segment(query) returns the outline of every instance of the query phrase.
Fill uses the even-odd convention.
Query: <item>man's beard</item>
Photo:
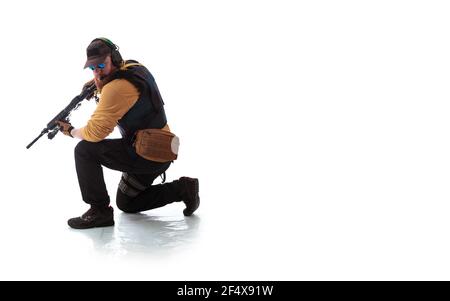
[[[97,86],[97,90],[100,91],[102,90],[103,86],[110,82],[112,79],[112,77],[117,70],[113,70],[107,75],[100,75],[98,78],[98,80],[95,80],[96,86]]]

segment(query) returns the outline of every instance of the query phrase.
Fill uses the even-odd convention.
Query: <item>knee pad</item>
[[[139,182],[136,178],[129,174],[124,172],[122,176],[121,180],[119,184],[119,190],[124,194],[129,197],[133,198],[143,191],[146,190],[147,187]]]

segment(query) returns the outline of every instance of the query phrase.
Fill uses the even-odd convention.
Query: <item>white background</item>
[[[0,1],[1,59],[1,143],[0,280],[108,280],[450,280],[450,218],[449,99],[450,65],[450,4],[446,1],[76,1]],[[118,245],[105,247],[99,239],[66,227],[67,218],[78,215],[87,209],[81,200],[73,160],[73,151],[76,141],[60,135],[50,142],[45,136],[27,151],[25,147],[42,129],[50,119],[72,99],[91,76],[90,71],[82,69],[85,59],[85,49],[91,40],[100,36],[109,38],[119,46],[123,57],[137,59],[148,67],[155,77],[165,101],[170,126],[181,138],[180,158],[167,174],[170,181],[184,175],[200,178],[202,204],[197,214],[195,238],[184,245],[182,238],[172,241],[181,247],[169,249],[150,244],[139,254],[124,240]],[[72,118],[73,125],[83,126],[96,106],[85,102]],[[172,204],[154,213],[167,221],[174,216],[182,222],[181,204]],[[113,201],[120,172],[105,171],[105,178]],[[157,238],[153,232],[139,234],[140,243]],[[118,225],[113,233],[132,236]],[[125,218],[116,208],[116,216]]]

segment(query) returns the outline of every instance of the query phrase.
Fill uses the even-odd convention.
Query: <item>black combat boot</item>
[[[111,206],[107,207],[101,207],[91,206],[91,208],[85,213],[82,216],[69,219],[68,221],[68,225],[73,228],[78,229],[86,229],[90,228],[99,227],[114,226],[113,212],[113,208]]]
[[[186,208],[182,211],[185,216],[189,216],[193,214],[200,205],[199,188],[199,183],[198,179],[186,177],[180,177],[179,181],[181,192],[182,201],[186,204]]]

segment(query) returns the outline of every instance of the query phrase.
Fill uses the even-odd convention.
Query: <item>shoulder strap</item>
[[[138,63],[126,63],[122,66],[121,66],[120,70],[128,70],[129,67],[136,66],[143,66],[142,64]]]

